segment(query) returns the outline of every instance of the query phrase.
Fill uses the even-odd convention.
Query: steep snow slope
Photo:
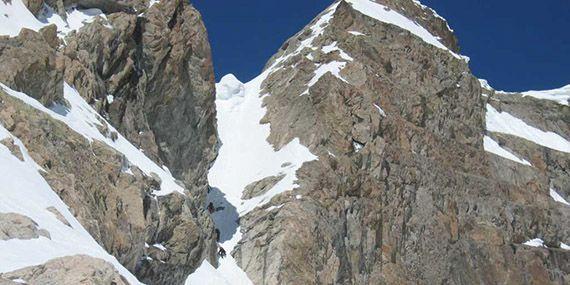
[[[8,2],[0,1],[0,10],[2,13],[0,16],[0,35],[17,36],[22,28],[26,28],[38,31],[42,28],[53,23],[57,26],[59,38],[62,38],[73,30],[78,30],[86,24],[94,21],[97,15],[106,20],[106,16],[98,9],[80,9],[72,8],[67,11],[66,19],[64,19],[56,13],[48,6],[44,6],[42,13],[37,19],[27,8],[21,0],[13,0]]]
[[[167,195],[173,192],[177,192],[184,193],[184,188],[180,186],[176,180],[165,167],[161,167],[155,164],[152,160],[145,156],[143,152],[134,146],[120,134],[97,113],[79,94],[74,88],[65,83],[64,88],[64,98],[70,103],[71,107],[68,111],[64,106],[57,106],[51,109],[46,108],[39,102],[23,93],[15,91],[0,83],[0,87],[8,94],[19,99],[38,110],[46,113],[55,119],[63,122],[76,132],[82,135],[89,141],[98,140],[103,142],[119,152],[124,154],[130,163],[140,168],[145,174],[150,175],[154,172],[161,180],[161,189],[154,191],[154,195]],[[110,131],[106,134],[102,134],[97,127],[106,127]],[[112,133],[117,133],[117,139],[112,139]]]
[[[538,99],[551,100],[563,105],[569,106],[570,96],[570,84],[565,86],[557,89],[550,90],[536,91],[530,91],[522,92],[523,96],[528,96],[533,97]]]
[[[232,75],[225,75],[217,85],[217,98],[216,103],[219,135],[222,143],[218,157],[211,169],[208,176],[210,183],[213,188],[208,198],[217,207],[224,207],[220,211],[214,212],[213,217],[216,225],[221,232],[220,245],[228,252],[228,256],[220,260],[220,265],[216,272],[231,284],[251,284],[251,282],[229,254],[240,240],[241,236],[236,220],[250,211],[267,203],[276,195],[295,188],[296,172],[305,162],[317,159],[314,155],[296,139],[292,141],[279,150],[275,150],[266,140],[270,132],[270,125],[261,125],[260,121],[265,114],[265,110],[262,106],[263,97],[269,95],[262,93],[261,84],[272,70],[270,69],[246,84],[242,84]],[[283,179],[265,193],[251,199],[242,199],[244,189],[250,184],[267,177],[285,174]],[[211,267],[206,262],[199,270],[188,279],[187,284],[197,284],[195,275]]]
[[[10,134],[4,127],[0,126],[0,140],[12,138],[23,155],[24,161],[13,155],[6,146],[0,143],[0,196],[0,213],[17,213],[30,218],[37,224],[40,229],[46,230],[51,238],[41,237],[27,240],[20,239],[0,240],[0,272],[9,272],[29,266],[39,265],[55,258],[79,254],[83,254],[108,261],[132,284],[140,284],[137,279],[112,256],[105,251],[89,234],[70,212],[64,203],[49,186],[39,172],[44,170],[36,164],[28,154],[23,144],[15,137]],[[68,226],[58,219],[56,215],[49,211],[49,207],[54,207],[61,214],[70,225]]]
[[[523,138],[543,146],[563,152],[570,153],[570,142],[556,133],[543,131],[530,125],[506,112],[500,112],[488,104],[487,107],[486,119],[488,131],[508,134]]]
[[[447,50],[456,57],[468,60],[468,58],[463,56],[458,55],[450,50],[444,45],[433,35],[427,30],[413,21],[393,10],[385,6],[370,0],[347,0],[353,7],[356,10],[363,14],[373,18],[379,21],[397,26],[408,31],[424,40],[424,41],[441,49]],[[415,1],[420,5],[419,1]]]

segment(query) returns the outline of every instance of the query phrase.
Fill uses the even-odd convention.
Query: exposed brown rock
[[[257,209],[241,219],[243,237],[233,255],[255,284],[480,284],[501,283],[524,284],[566,284],[570,277],[570,252],[559,249],[560,243],[570,237],[569,208],[549,197],[550,184],[562,185],[568,178],[567,165],[570,156],[516,138],[490,134],[504,139],[506,144],[542,167],[527,167],[485,152],[482,143],[485,132],[485,101],[479,84],[470,71],[466,62],[441,49],[436,48],[395,26],[382,23],[358,13],[347,3],[341,1],[332,19],[321,35],[313,41],[314,50],[307,49],[283,62],[263,83],[267,113],[262,122],[272,124],[269,139],[278,149],[297,137],[320,159],[305,164],[297,173],[299,188],[273,198],[271,205],[284,204],[275,210]],[[568,137],[567,107],[538,107],[527,103],[510,108],[534,110],[520,116],[536,121],[538,125]],[[412,9],[413,1],[379,1],[421,23],[438,23],[425,9]],[[302,96],[318,65],[337,60],[348,62],[340,74],[348,84],[328,72]],[[278,58],[291,53],[310,33],[305,29],[289,40],[267,65],[272,66]],[[325,53],[319,48],[334,43],[355,60],[344,61],[338,52]],[[533,238],[542,238],[549,248],[531,248],[521,244]],[[456,49],[451,38],[442,40],[452,51]],[[436,27],[426,27],[440,37],[449,30],[436,31]],[[346,31],[359,31],[367,36],[353,36]],[[304,199],[290,199],[300,193]],[[359,150],[354,147],[355,142],[363,147]]]
[[[130,284],[117,271],[112,265],[103,260],[83,255],[76,255],[59,258],[51,260],[46,263],[41,265],[28,267],[7,273],[0,273],[0,284],[22,284],[13,280],[23,281],[27,284],[63,285],[90,284],[108,284],[125,285]]]
[[[245,199],[250,199],[264,194],[272,188],[283,179],[287,175],[283,174],[278,176],[271,176],[252,183],[246,186],[243,193],[242,199],[247,200]]]
[[[48,211],[55,215],[58,220],[69,227],[71,227],[70,223],[69,222],[55,207],[51,206],[47,208]]]
[[[50,238],[50,234],[46,231],[39,228],[36,222],[28,217],[19,214],[13,213],[0,213],[0,240],[21,239],[35,239],[41,236],[48,238]]]
[[[23,28],[18,37],[0,37],[0,74],[0,81],[15,90],[23,92],[36,99],[48,106],[54,102],[63,102],[63,79],[62,75],[63,67],[57,63],[57,57],[56,50],[49,43],[53,44],[53,25],[45,28],[39,33]]]

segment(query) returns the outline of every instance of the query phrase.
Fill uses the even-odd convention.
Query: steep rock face
[[[42,174],[51,187],[70,208],[73,214],[100,245],[143,282],[150,284],[179,284],[205,260],[216,265],[216,248],[213,225],[203,206],[207,186],[206,171],[215,155],[216,144],[213,71],[207,34],[198,12],[186,1],[163,1],[149,7],[149,1],[44,1],[65,17],[66,9],[71,5],[81,8],[97,8],[107,13],[106,17],[97,17],[85,22],[80,30],[59,34],[65,42],[58,40],[55,26],[48,26],[39,32],[23,29],[18,37],[0,37],[0,63],[5,69],[0,70],[0,82],[15,90],[23,92],[41,102],[47,109],[22,101],[0,90],[0,123],[26,146],[34,161],[45,170]],[[89,138],[65,119],[73,111],[85,113],[81,119],[95,117],[87,126],[97,129],[95,138]],[[140,170],[129,156],[140,157],[142,150],[151,160]],[[72,86],[83,98],[64,98],[64,81]],[[137,147],[126,152],[114,145],[122,141],[122,134]],[[161,173],[145,170],[150,164]],[[88,105],[69,104],[71,99]],[[165,175],[171,180],[165,189]],[[2,145],[13,145],[8,141],[2,141]],[[134,10],[145,13],[138,17]],[[181,181],[174,181],[169,172]],[[103,116],[97,117],[92,108]]]
[[[101,22],[96,22],[86,27],[70,38],[65,52],[72,61],[66,64],[66,80],[80,90],[88,100],[102,100],[100,111],[109,117],[112,123],[131,141],[139,144],[151,158],[168,166],[172,172],[189,186],[195,187],[202,192],[206,189],[205,171],[215,155],[213,148],[216,142],[214,123],[215,117],[215,108],[213,104],[214,80],[210,49],[207,34],[198,12],[185,1],[164,1],[149,8],[144,17],[138,17],[134,14],[120,13],[113,14],[108,17],[114,29],[109,29]]]
[[[320,159],[305,164],[297,173],[299,188],[272,198],[271,207],[259,208],[241,219],[243,237],[233,256],[255,284],[422,284],[443,283],[456,284],[501,283],[523,284],[542,283],[565,284],[570,279],[570,253],[561,245],[570,238],[569,207],[552,199],[549,194],[551,187],[559,187],[560,192],[567,193],[569,153],[550,149],[535,142],[488,130],[487,100],[476,78],[471,74],[466,61],[455,53],[458,47],[446,24],[430,10],[412,1],[384,1],[353,0],[337,2],[319,16],[306,28],[288,41],[267,65],[268,76],[262,84],[267,112],[262,122],[271,124],[270,140],[278,149],[297,137]],[[543,103],[538,108],[531,102],[519,101],[512,96],[499,103],[524,119],[568,139],[567,117],[568,107]],[[484,139],[486,135],[500,137],[522,155],[532,158],[532,166],[523,165],[485,151]],[[522,243],[541,237],[546,247],[533,248]]]
[[[54,102],[62,102],[63,96],[63,66],[60,58],[58,58],[56,49],[58,41],[56,35],[55,26],[49,26],[44,28],[38,33],[27,29],[23,29],[18,37],[12,38],[4,37],[0,38],[0,64],[3,68],[0,71],[0,81],[26,93],[39,100],[46,105],[52,104]]]

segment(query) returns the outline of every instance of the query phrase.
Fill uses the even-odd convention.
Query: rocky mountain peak
[[[446,21],[433,10],[414,0],[336,0],[298,33],[286,41],[256,78],[244,84],[231,73],[215,83],[209,39],[200,14],[187,0],[132,0],[110,1],[70,0],[0,0],[0,113],[0,283],[131,284],[489,284],[567,284],[570,279],[570,173],[570,85],[552,91],[500,92],[472,74],[467,57],[460,54],[458,41]]]

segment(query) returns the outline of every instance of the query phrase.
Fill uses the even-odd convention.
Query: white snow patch
[[[322,34],[323,34],[325,29],[332,18],[338,6],[339,2],[332,4],[329,8],[328,7],[325,11],[315,22],[314,24],[309,27],[311,33],[309,37],[299,43],[299,46],[292,52],[283,54],[281,57],[277,58],[272,66],[267,70],[272,70],[280,64],[290,58],[298,54],[306,48],[310,48],[314,50],[313,41],[317,38]]]
[[[284,205],[285,204],[281,204],[276,206],[271,206],[266,209],[267,212],[269,212],[273,210],[282,208]]]
[[[523,121],[513,116],[506,112],[499,112],[489,104],[487,104],[486,123],[488,131],[508,134],[519,137],[549,148],[563,152],[570,153],[570,142],[556,133],[550,132],[545,132],[537,128],[530,126]]]
[[[245,89],[244,84],[239,81],[233,74],[230,74],[223,76],[219,83],[216,84],[216,99],[222,100],[226,100],[235,97],[245,97]]]
[[[341,58],[347,61],[353,61],[354,59],[349,55],[337,46],[337,42],[336,41],[326,46],[324,46],[322,47],[322,51],[326,54],[336,51],[339,51]]]
[[[266,110],[262,105],[261,84],[272,70],[268,70],[258,77],[246,84],[242,84],[244,96],[230,96],[221,93],[225,90],[217,89],[219,97],[216,101],[219,137],[222,143],[218,157],[209,172],[208,177],[211,185],[219,189],[226,194],[226,199],[233,205],[237,207],[238,213],[242,215],[268,202],[274,196],[285,191],[295,189],[296,172],[303,163],[317,158],[304,146],[300,144],[298,139],[294,139],[277,152],[267,141],[270,131],[270,126],[260,124],[260,120],[264,117]],[[240,200],[245,187],[251,183],[270,176],[279,175],[282,171],[286,176],[269,191],[263,195],[244,201]],[[292,167],[284,169],[280,166],[285,163],[291,163]]]
[[[163,244],[157,243],[152,245],[154,246],[153,247],[160,249],[162,251],[167,251],[167,249]]]
[[[300,195],[296,195],[295,198],[298,200],[302,199],[303,196],[299,194]]]
[[[557,89],[540,91],[530,91],[522,92],[523,96],[528,96],[533,97],[539,99],[547,100],[551,100],[563,105],[569,106],[570,94],[570,84],[565,86]]]
[[[479,79],[480,84],[482,88],[487,90],[490,91],[494,90],[490,85],[488,81],[484,79]]]
[[[522,244],[533,247],[547,247],[544,245],[544,241],[541,239],[537,238],[528,241]]]
[[[13,239],[0,242],[0,250],[2,257],[0,261],[0,272],[8,272],[31,266],[43,264],[52,259],[68,256],[82,254],[102,259],[110,263],[132,284],[140,284],[137,279],[112,256],[105,251],[89,234],[72,214],[64,203],[51,188],[40,174],[41,169],[31,158],[22,142],[17,138],[11,135],[4,127],[0,126],[0,138],[11,137],[19,148],[23,155],[25,161],[20,161],[8,148],[0,144],[0,196],[0,213],[17,213],[28,217],[38,224],[38,227],[49,232],[50,239],[43,237],[29,240]],[[64,224],[51,212],[46,209],[52,207],[57,209],[69,223],[71,227]]]
[[[446,19],[439,15],[436,11],[431,8],[427,6],[422,4],[419,0],[413,0],[415,3],[417,5],[424,9],[427,9],[433,12],[434,16],[441,19],[446,23],[447,27],[448,30],[452,32],[454,31],[449,25],[449,24]]]
[[[62,122],[79,134],[83,135],[89,142],[96,140],[103,142],[124,155],[128,159],[129,163],[138,167],[149,177],[154,172],[161,180],[161,189],[153,192],[153,194],[161,196],[170,194],[174,192],[184,193],[184,188],[179,185],[171,175],[143,154],[139,149],[134,146],[100,116],[79,94],[74,88],[65,83],[64,86],[64,97],[69,103],[71,108],[63,115],[45,107],[39,102],[23,93],[12,90],[4,84],[0,83],[0,87],[9,95],[19,99],[32,107],[49,115],[53,118]],[[97,127],[106,125],[110,132],[116,132],[118,135],[117,139],[113,141],[108,134],[102,134]]]
[[[112,95],[107,95],[106,98],[107,98],[107,102],[110,104],[112,104],[114,100],[114,96]]]
[[[20,278],[15,279],[11,280],[13,282],[23,284],[27,284],[27,281],[24,280]]]
[[[93,22],[97,16],[107,19],[104,13],[98,9],[78,9],[74,7],[70,8],[66,11],[66,19],[64,19],[54,11],[51,7],[44,5],[43,9],[37,19],[27,8],[21,0],[11,0],[11,3],[4,3],[4,1],[0,1],[0,35],[6,35],[12,37],[17,36],[23,28],[27,28],[36,31],[48,25],[53,24],[57,25],[58,36],[62,39],[72,31],[77,31],[86,24]],[[105,26],[112,29],[112,26],[106,24]]]
[[[454,57],[468,61],[467,57],[461,56],[456,54],[450,50],[438,40],[438,38],[434,36],[427,30],[408,18],[385,6],[370,0],[345,0],[351,4],[354,9],[363,14],[382,22],[400,27],[421,38],[425,42],[441,49],[449,51]]]
[[[489,152],[502,157],[521,164],[531,166],[531,165],[528,161],[519,158],[507,150],[503,148],[495,141],[491,138],[487,136],[484,136],[484,147],[485,151]]]
[[[204,260],[199,268],[186,279],[185,285],[231,285],[238,284],[231,282],[236,280],[234,279],[228,279],[219,272],[218,271],[219,269],[214,268],[208,261]]]
[[[551,187],[550,192],[550,196],[557,202],[559,202],[568,206],[570,206],[570,203],[565,200],[562,196],[553,189]]]
[[[374,104],[374,105],[379,112],[381,116],[386,117],[386,113],[385,112],[381,107],[376,104]]]
[[[8,3],[0,0],[0,35],[6,35],[12,37],[17,36],[22,28],[27,28],[35,31],[39,31],[45,25],[38,21],[35,17],[26,7],[21,0],[13,0]]]
[[[355,36],[365,36],[365,34],[357,31],[349,31],[347,32]]]
[[[149,6],[148,6],[149,8],[158,3],[160,3],[160,0],[150,0],[149,2]]]
[[[358,142],[354,141],[353,142],[353,147],[355,151],[355,152],[359,152],[364,146],[364,145]]]
[[[561,242],[560,244],[560,248],[566,250],[570,250],[570,246],[566,244]]]
[[[314,77],[310,80],[305,91],[301,95],[301,96],[309,94],[309,89],[319,81],[321,77],[330,72],[330,73],[344,82],[349,83],[340,76],[340,71],[346,66],[345,62],[334,61],[320,65],[314,72]]]
[[[93,8],[91,9],[80,9],[73,7],[66,10],[66,19],[63,18],[47,5],[44,5],[43,11],[38,17],[40,21],[45,26],[52,24],[57,25],[58,37],[63,40],[67,35],[73,31],[79,31],[84,26],[89,23],[92,23],[98,16],[106,20],[107,20],[106,15],[101,10]],[[108,24],[103,25],[111,30],[113,28]]]

